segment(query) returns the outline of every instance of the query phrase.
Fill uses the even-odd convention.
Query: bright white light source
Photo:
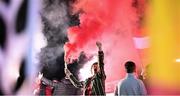
[[[177,57],[176,62],[179,62],[180,64],[180,58],[178,58]]]
[[[80,75],[80,80],[84,81],[86,79],[92,76],[91,69],[91,67],[93,63],[98,61],[97,56],[94,56],[91,60],[86,63],[83,68],[81,68],[79,72],[80,72],[79,77]]]
[[[142,49],[149,48],[150,44],[149,46],[150,39],[149,41],[149,37],[133,37],[134,43],[135,43],[135,47],[138,49]]]

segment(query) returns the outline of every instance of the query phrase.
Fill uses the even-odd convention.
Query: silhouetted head
[[[93,75],[99,71],[99,69],[98,62],[97,62],[93,63],[93,65],[91,67],[91,71]]]
[[[125,64],[125,68],[127,73],[133,73],[135,71],[136,67],[135,63],[131,61],[127,61]]]

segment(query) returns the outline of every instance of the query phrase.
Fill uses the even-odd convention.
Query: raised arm
[[[68,76],[68,78],[75,87],[79,88],[83,88],[84,86],[84,82],[83,81],[81,82],[76,79],[75,76],[73,76],[71,72],[67,69],[65,67],[65,73],[67,78]]]
[[[114,96],[118,96],[118,85],[115,87]]]
[[[102,44],[100,42],[96,42],[96,44],[98,48],[98,62],[100,70],[99,72],[101,77],[103,77],[105,80],[106,77],[104,69],[104,54],[102,50]]]
[[[44,77],[43,76],[42,72],[41,74],[40,72],[38,78],[46,85],[54,87],[58,85],[57,83],[52,82],[52,81],[47,79]]]

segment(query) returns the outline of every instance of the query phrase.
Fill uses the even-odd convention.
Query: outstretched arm
[[[104,61],[103,63],[104,59],[104,54],[102,50],[102,44],[100,42],[96,42],[96,44],[98,48],[98,62],[100,70],[99,72],[101,77],[105,79],[106,77],[104,69]]]
[[[67,78],[68,76],[68,78],[75,87],[79,88],[83,88],[84,86],[84,82],[80,82],[74,77],[76,76],[73,76],[71,72],[67,69],[65,67],[65,73]]]

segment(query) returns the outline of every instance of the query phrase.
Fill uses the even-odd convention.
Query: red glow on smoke
[[[125,61],[130,60],[134,61],[137,65],[139,68],[141,65],[141,63],[139,55],[136,48],[135,47],[132,37],[134,36],[134,31],[137,30],[137,25],[136,23],[138,19],[138,14],[137,16],[136,10],[132,5],[133,0],[81,0],[75,5],[77,9],[81,9],[85,12],[80,16],[80,22],[81,22],[80,26],[73,27],[69,28],[68,35],[70,41],[66,46],[66,51],[68,56],[72,55],[73,56],[78,56],[78,55],[80,51],[84,51],[87,53],[97,53],[97,49],[95,43],[97,41],[101,41],[103,45],[103,49],[105,54],[105,65],[106,73],[107,77],[106,81],[107,86],[107,90],[112,92],[112,86],[114,87],[114,85],[111,85],[115,81],[120,79],[125,75],[124,72],[124,67],[123,65]]]

